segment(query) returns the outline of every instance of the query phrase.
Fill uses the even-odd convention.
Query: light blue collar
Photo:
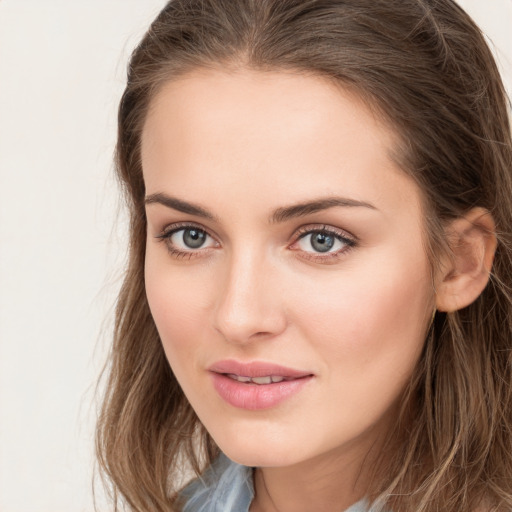
[[[183,490],[181,495],[185,502],[183,512],[249,512],[249,508],[254,496],[254,491],[252,473],[252,468],[234,463],[222,453],[209,468],[205,471],[201,477],[194,480]],[[372,512],[366,501],[362,500],[349,508],[346,512]]]

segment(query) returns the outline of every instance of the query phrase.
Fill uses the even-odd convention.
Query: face
[[[148,301],[170,365],[196,413],[219,447],[231,458],[245,465],[280,467],[341,453],[362,453],[383,432],[420,355],[434,304],[429,266],[425,250],[419,187],[391,159],[396,135],[355,95],[318,77],[294,74],[241,71],[230,73],[200,70],[168,84],[155,96],[143,130],[142,151],[148,225],[145,275]]]

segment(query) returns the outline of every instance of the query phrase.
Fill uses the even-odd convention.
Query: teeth
[[[253,377],[253,378],[245,376],[241,376],[234,374],[227,374],[228,377],[239,382],[246,383],[252,382],[259,385],[264,385],[281,382],[286,378],[282,376],[273,376]]]
[[[254,383],[262,385],[264,384],[268,384],[272,383],[272,377],[270,376],[267,376],[263,377],[255,377],[251,379]]]
[[[228,377],[229,377],[240,382],[244,382],[244,383],[252,381],[250,377],[240,376],[233,374],[229,374]]]

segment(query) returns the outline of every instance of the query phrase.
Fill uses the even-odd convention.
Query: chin
[[[300,433],[272,417],[249,414],[242,413],[243,418],[238,415],[222,415],[218,411],[213,414],[198,414],[200,420],[207,431],[221,451],[231,460],[242,465],[252,467],[278,467],[291,465],[297,462],[297,454],[302,452],[304,444],[301,439]]]
[[[252,467],[288,467],[300,461],[292,459],[291,457],[273,453],[268,453],[268,450],[262,450],[261,445],[258,449],[252,450],[243,449],[239,450],[230,446],[225,450],[221,448],[222,452],[230,459],[235,462],[242,465]]]
[[[218,439],[214,438],[221,451],[230,459],[235,462],[242,465],[252,467],[284,467],[293,465],[301,461],[297,455],[301,451],[289,443],[283,442],[282,439],[271,439],[259,437],[252,435],[240,435],[235,438],[224,435]]]

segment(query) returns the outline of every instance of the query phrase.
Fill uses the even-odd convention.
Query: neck
[[[313,510],[317,512],[328,512],[345,510],[366,496],[371,476],[371,470],[376,462],[376,451],[374,443],[369,449],[362,453],[356,449],[350,450],[340,450],[336,453],[330,452],[288,467],[272,467],[255,469],[254,479],[255,497],[250,509],[251,512],[309,512]]]

